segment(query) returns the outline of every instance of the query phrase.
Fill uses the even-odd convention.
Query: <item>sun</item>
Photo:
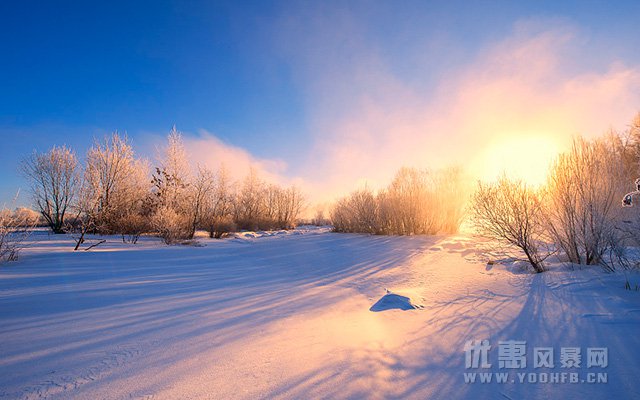
[[[489,144],[480,156],[478,172],[480,180],[493,181],[503,174],[510,178],[522,180],[529,185],[538,186],[544,184],[551,164],[560,151],[560,146],[553,138],[542,135],[517,136],[514,135],[498,138]]]

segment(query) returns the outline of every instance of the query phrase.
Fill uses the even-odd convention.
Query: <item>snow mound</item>
[[[331,227],[323,227],[309,226],[303,225],[290,230],[257,231],[243,231],[230,234],[231,238],[242,241],[252,241],[256,239],[272,237],[278,237],[282,238],[287,236],[291,236],[313,234],[323,234],[331,231]]]
[[[404,311],[409,310],[417,309],[421,309],[424,307],[418,304],[414,304],[409,297],[394,293],[387,290],[387,293],[378,300],[375,304],[371,306],[370,311],[379,312],[394,309],[399,309]]]

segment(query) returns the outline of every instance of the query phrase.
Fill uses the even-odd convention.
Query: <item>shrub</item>
[[[152,225],[153,229],[163,240],[167,244],[175,244],[192,239],[190,220],[187,216],[179,214],[171,207],[163,206],[157,209],[152,218]]]
[[[207,226],[207,230],[210,238],[214,238],[219,239],[223,237],[229,233],[237,231],[237,226],[229,216],[226,217],[218,218],[214,218],[210,220]]]

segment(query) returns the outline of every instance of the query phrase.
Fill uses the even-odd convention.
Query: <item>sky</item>
[[[158,148],[174,124],[182,133],[194,163],[216,168],[222,163],[238,179],[252,166],[268,180],[301,186],[313,202],[321,203],[366,184],[376,188],[387,183],[402,165],[433,169],[458,164],[479,178],[489,179],[504,171],[534,182],[542,181],[546,165],[577,133],[591,138],[612,128],[622,131],[640,109],[640,1],[567,1],[445,1],[287,1],[204,1],[66,2],[23,1],[0,3],[0,138],[0,205],[29,204],[28,185],[18,172],[19,161],[32,152],[63,144],[73,147],[81,158],[94,140],[114,131],[128,134],[138,155],[154,160]]]

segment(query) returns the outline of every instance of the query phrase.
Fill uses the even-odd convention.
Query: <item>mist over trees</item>
[[[626,244],[640,245],[640,207],[622,207],[621,199],[634,188],[634,180],[640,176],[640,112],[624,132],[611,132],[591,140],[577,136],[568,150],[558,155],[549,169],[546,182],[539,188],[503,176],[495,183],[480,183],[470,193],[467,179],[460,167],[437,170],[401,168],[387,186],[377,191],[365,186],[336,201],[331,209],[329,221],[321,211],[313,220],[333,224],[334,231],[389,235],[456,233],[466,217],[479,234],[501,242],[521,253],[537,273],[543,271],[550,248],[571,263],[590,265],[598,264],[614,270],[614,261],[627,266],[638,265],[625,254]],[[45,153],[34,153],[22,162],[22,172],[30,180],[33,203],[44,221],[54,233],[75,232],[80,234],[77,247],[81,244],[86,233],[121,235],[123,241],[135,243],[142,234],[158,235],[168,244],[192,240],[198,230],[206,230],[211,238],[220,238],[236,230],[293,229],[306,205],[304,196],[296,186],[285,187],[264,181],[253,168],[241,181],[233,181],[224,165],[214,171],[200,165],[191,165],[180,134],[174,127],[168,135],[166,144],[161,150],[155,163],[137,157],[127,137],[116,133],[94,143],[81,166],[72,148],[55,146]],[[26,220],[26,215],[13,220]]]
[[[635,189],[633,183],[640,175],[640,112],[625,131],[608,133],[591,141],[577,136],[568,150],[558,155],[549,169],[546,183],[540,187],[531,187],[520,181],[503,176],[494,183],[478,183],[474,191],[468,195],[462,171],[456,168],[435,171],[401,168],[388,186],[376,192],[365,186],[336,201],[331,212],[331,221],[336,232],[352,232],[388,235],[434,234],[456,232],[466,216],[477,233],[513,249],[529,263],[535,272],[545,271],[545,259],[553,252],[562,254],[567,261],[577,264],[600,265],[611,271],[618,266],[640,266],[638,260],[630,259],[626,253],[626,244],[640,245],[640,207],[623,208],[621,202],[625,194]]]
[[[337,201],[331,213],[331,219],[335,231],[398,235],[452,233],[457,231],[463,219],[465,201],[463,172],[458,167],[435,171],[410,168],[401,168],[387,187],[376,193],[366,187],[356,191]]]

